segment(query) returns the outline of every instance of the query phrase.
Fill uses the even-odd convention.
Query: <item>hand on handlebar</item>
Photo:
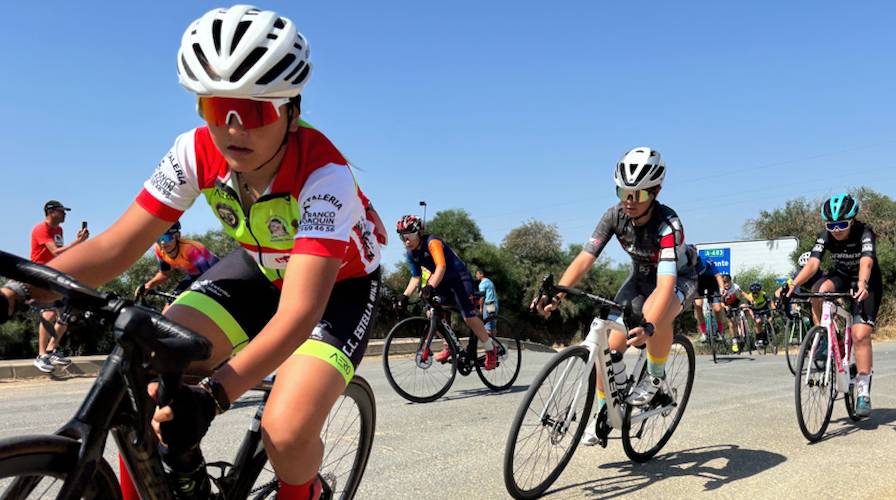
[[[142,284],[135,290],[134,295],[134,299],[138,299],[142,298],[145,294],[147,290],[145,284]]]
[[[174,450],[187,450],[197,446],[206,433],[216,415],[216,406],[214,398],[210,393],[198,386],[181,385],[175,392],[169,405],[161,408],[157,407],[154,413],[151,425],[159,441]],[[158,391],[158,382],[149,384],[148,392],[153,399],[157,401]]]
[[[400,313],[403,313],[407,311],[409,297],[403,294],[399,297],[398,297],[394,304],[395,310]]]
[[[645,323],[629,330],[627,338],[627,346],[640,346],[645,344],[649,338],[653,335],[655,328],[652,323]]]
[[[861,302],[867,298],[869,294],[868,290],[864,285],[860,284],[857,288],[852,295],[856,302]]]
[[[558,309],[561,301],[560,297],[556,295],[552,297],[545,295],[541,295],[535,297],[530,305],[530,311],[537,311],[537,313],[542,315],[547,319],[553,312]]]

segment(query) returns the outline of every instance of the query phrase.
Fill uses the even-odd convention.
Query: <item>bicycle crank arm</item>
[[[672,403],[650,410],[640,413],[636,415],[632,415],[631,420],[631,424],[635,424],[640,422],[655,415],[671,410],[677,407],[677,402],[672,402]]]

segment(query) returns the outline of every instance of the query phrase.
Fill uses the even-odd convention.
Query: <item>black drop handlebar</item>
[[[98,291],[78,281],[69,275],[0,250],[0,275],[38,288],[51,290],[65,296],[70,307],[83,311],[88,311],[112,323],[116,342],[124,347],[136,346],[148,357],[146,361],[151,369],[163,377],[159,397],[160,406],[165,406],[169,401],[164,387],[175,387],[179,385],[183,371],[190,362],[207,359],[211,353],[211,343],[188,328],[170,321],[156,311],[121,298],[113,293]]]
[[[582,298],[595,305],[599,308],[597,316],[602,319],[607,319],[611,312],[620,313],[627,328],[631,328],[635,325],[644,325],[643,317],[635,312],[630,303],[618,303],[614,301],[595,294],[589,293],[577,288],[558,285],[554,284],[554,278],[553,274],[546,274],[539,288],[538,296],[533,304],[530,308],[530,312],[533,312],[539,301],[545,298],[549,298],[561,292],[569,296]],[[652,336],[652,329],[647,333]]]

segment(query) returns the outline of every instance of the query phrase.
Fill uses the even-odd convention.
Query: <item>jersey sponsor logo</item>
[[[346,340],[342,350],[347,356],[351,357],[364,338],[373,315],[373,313],[379,288],[379,282],[375,280],[371,282],[371,287],[369,293],[369,299],[361,318],[353,333],[353,337]]]
[[[64,245],[63,235],[61,234],[56,234],[53,236],[54,244],[58,247],[60,247]]]
[[[862,252],[872,252],[873,250],[873,243],[869,242],[867,242],[862,244]]]
[[[233,229],[237,227],[239,220],[235,211],[231,206],[223,203],[219,203],[215,205],[215,211],[221,221],[225,224]]]
[[[182,185],[186,184],[186,176],[185,172],[183,168],[178,161],[173,151],[169,151],[166,158],[169,162],[175,174],[178,184],[182,186]]]
[[[316,212],[304,211],[300,224],[300,231],[305,232],[335,232],[336,222],[336,211],[326,211]]]
[[[327,202],[334,206],[337,210],[341,210],[343,206],[341,201],[332,194],[316,194],[306,198],[303,202],[303,211],[309,209],[312,203],[316,201],[322,201]]]
[[[278,264],[287,264],[290,258],[290,255],[285,255],[274,258],[274,262]]]
[[[177,183],[175,179],[171,179],[160,165],[153,173],[149,180],[150,184],[155,188],[158,193],[168,199],[171,199],[171,195],[177,186]]]
[[[267,227],[272,241],[282,241],[291,239],[291,235],[289,233],[287,224],[281,217],[273,216],[267,220]]]
[[[205,279],[203,280],[195,280],[190,286],[190,290],[198,292],[215,297],[231,298],[231,294],[210,280]]]

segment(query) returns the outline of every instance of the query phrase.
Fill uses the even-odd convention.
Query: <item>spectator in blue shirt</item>
[[[497,317],[499,303],[494,284],[486,275],[484,271],[481,269],[476,271],[476,277],[479,282],[478,290],[483,297],[481,308],[482,317],[486,327],[490,334],[494,333],[496,322],[489,320]]]

